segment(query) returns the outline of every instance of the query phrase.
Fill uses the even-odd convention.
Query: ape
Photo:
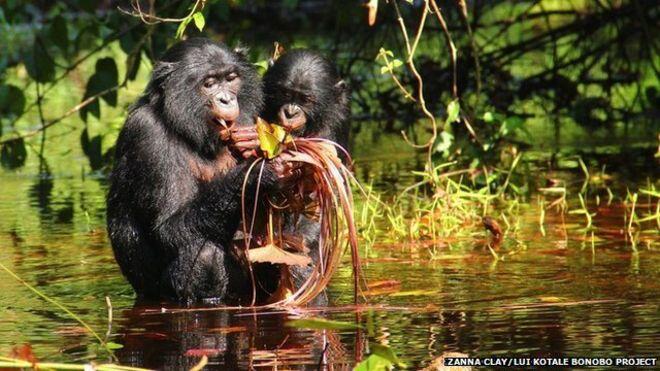
[[[236,160],[220,135],[225,126],[252,125],[263,104],[261,85],[256,71],[241,53],[206,39],[189,39],[170,48],[155,67],[150,81],[143,95],[131,109],[118,139],[107,204],[107,226],[116,259],[122,271],[141,298],[173,298],[187,301],[214,298],[221,302],[242,303],[249,295],[251,284],[241,262],[242,256],[232,249],[231,241],[239,225],[242,187],[250,160]],[[265,165],[260,186],[262,193],[280,189],[284,175],[281,162],[273,161]],[[247,180],[247,194],[254,194],[257,174]]]
[[[349,119],[348,89],[344,81],[340,79],[333,64],[317,53],[307,50],[292,50],[280,57],[269,69],[264,77],[265,106],[261,116],[271,123],[276,123],[288,129],[294,136],[307,137],[318,137],[332,140],[348,151]],[[318,262],[318,257],[314,253],[318,251],[320,224],[303,216],[296,220],[290,215],[284,228],[290,232],[303,235],[305,243],[312,253],[313,260]],[[294,267],[292,270],[295,286],[301,285],[312,271],[312,267]],[[327,300],[323,294],[314,303],[322,306]],[[338,151],[344,161],[343,151]]]
[[[344,81],[340,79],[333,64],[318,54],[308,50],[292,50],[280,57],[269,69],[264,77],[264,90],[266,102],[263,117],[269,122],[275,122],[287,128],[295,135],[307,137],[320,137],[332,140],[346,148],[348,140],[349,129],[348,120],[349,113],[348,96],[348,90]]]

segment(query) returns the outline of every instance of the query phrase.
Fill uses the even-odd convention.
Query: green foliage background
[[[377,147],[384,134],[397,135],[402,129],[421,143],[428,127],[415,102],[406,99],[389,77],[391,71],[411,91],[417,87],[412,76],[402,63],[404,46],[391,5],[380,1],[376,24],[370,28],[366,21],[366,9],[349,0],[311,1],[153,1],[153,14],[174,22],[145,22],[134,14],[135,2],[74,0],[65,2],[6,0],[0,10],[0,93],[0,139],[2,166],[10,171],[27,166],[48,173],[55,168],[70,173],[73,164],[84,172],[108,169],[114,143],[127,109],[144,88],[153,63],[165,49],[179,38],[203,35],[234,45],[248,45],[252,61],[263,67],[276,40],[287,47],[308,47],[320,50],[334,60],[352,88],[355,135],[368,135]],[[533,150],[551,157],[582,152],[642,151],[649,160],[657,143],[659,95],[657,39],[660,5],[651,1],[621,1],[609,2],[537,0],[514,2],[467,2],[468,21],[461,16],[460,2],[439,2],[458,50],[457,73],[462,119],[446,124],[435,145],[437,161],[456,159],[473,167],[510,161],[510,151]],[[440,27],[428,20],[415,58],[426,86],[427,103],[435,116],[444,117],[447,103],[451,101],[451,61]],[[403,18],[412,30],[417,26],[422,2],[400,2]],[[390,65],[376,59],[381,47],[392,52]],[[465,121],[473,125],[478,136],[472,137],[466,130]],[[141,10],[148,12],[149,2],[143,0]],[[410,151],[401,140],[400,149]]]

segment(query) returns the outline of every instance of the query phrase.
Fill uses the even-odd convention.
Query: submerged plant
[[[261,237],[266,243],[262,246],[251,248],[257,215],[257,203],[253,208],[252,215],[248,218],[245,202],[245,184],[243,188],[242,214],[244,246],[253,286],[253,306],[256,299],[256,284],[252,269],[252,263],[268,263],[280,265],[282,274],[279,291],[283,298],[270,305],[302,305],[312,300],[324,290],[338,265],[345,247],[350,245],[354,283],[355,300],[359,291],[360,271],[357,231],[353,214],[353,197],[349,186],[351,182],[357,183],[350,169],[343,163],[338,154],[339,149],[351,164],[351,158],[347,151],[335,142],[321,138],[292,137],[284,128],[258,119],[256,128],[260,143],[261,155],[250,167],[246,179],[256,166],[260,164],[260,177],[266,162],[281,156],[285,161],[299,164],[305,175],[291,190],[274,197],[268,197],[266,235]],[[304,240],[284,232],[287,215],[296,220],[302,216],[318,222],[320,226],[318,251],[313,253],[318,257],[318,261],[313,262],[313,271],[299,287],[292,287],[290,266],[306,266],[312,263],[311,253],[304,244]],[[259,185],[257,185],[256,194],[258,200]]]

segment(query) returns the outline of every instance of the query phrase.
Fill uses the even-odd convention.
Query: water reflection
[[[145,366],[158,369],[169,368],[182,369],[191,367],[198,363],[201,356],[205,355],[210,358],[209,366],[220,366],[224,369],[245,369],[254,367],[301,366],[316,366],[320,364],[331,364],[337,367],[347,367],[351,358],[347,356],[347,350],[342,341],[343,334],[332,331],[303,331],[285,326],[286,320],[296,313],[279,313],[261,314],[250,312],[209,311],[176,313],[154,313],[154,307],[138,306],[123,313],[122,332],[124,348],[116,354],[125,364]],[[349,333],[345,336],[349,339],[353,336]]]
[[[178,309],[170,303],[135,303],[133,293],[115,265],[104,227],[104,180],[72,177],[28,177],[12,174],[0,177],[0,261],[28,281],[81,315],[103,334],[108,323],[104,296],[111,297],[114,309],[113,340],[125,346],[115,354],[123,364],[175,370],[197,364],[202,355],[208,355],[211,369],[273,368],[316,369],[320,363],[327,369],[346,369],[367,354],[369,343],[387,344],[413,369],[423,367],[445,352],[461,352],[472,356],[501,355],[650,355],[660,349],[660,257],[656,251],[660,234],[652,230],[642,233],[636,252],[621,229],[624,209],[618,201],[596,208],[594,241],[585,230],[580,215],[569,215],[564,219],[549,211],[545,223],[546,236],[539,231],[535,208],[523,209],[519,228],[504,239],[497,253],[506,257],[503,261],[494,260],[487,246],[489,241],[485,232],[464,240],[413,244],[376,243],[365,262],[365,272],[370,283],[381,283],[381,291],[367,291],[369,306],[352,307],[350,269],[340,269],[330,288],[331,305],[325,308],[310,308],[278,312],[214,311],[161,312],[161,308]],[[7,354],[15,344],[30,343],[41,360],[74,362],[97,356],[91,337],[74,321],[0,272],[0,354]],[[307,330],[284,326],[290,318],[320,316],[375,328],[371,338],[365,331]],[[381,174],[399,172],[398,165],[383,165],[375,160],[362,163],[357,171],[363,179],[378,179],[383,190],[410,179],[388,178]]]

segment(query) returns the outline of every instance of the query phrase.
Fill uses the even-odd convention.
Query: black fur
[[[170,48],[155,68],[143,96],[131,109],[117,142],[116,156],[107,203],[107,220],[109,234],[117,262],[139,296],[149,298],[173,298],[186,301],[214,298],[221,302],[241,302],[250,292],[250,281],[236,255],[232,254],[231,241],[239,225],[242,185],[250,161],[235,162],[219,136],[210,107],[213,97],[202,94],[201,85],[208,74],[231,70],[239,76],[240,86],[237,96],[240,113],[236,121],[242,125],[251,124],[262,107],[261,84],[254,68],[244,57],[221,44],[204,39],[189,39]],[[278,179],[268,164],[261,181],[261,189],[267,191],[276,185]],[[248,182],[248,194],[254,194],[257,170]],[[204,171],[212,176],[203,178]]]
[[[297,135],[305,137],[320,137],[336,141],[346,149],[350,127],[348,121],[349,115],[348,90],[343,80],[338,76],[335,66],[320,54],[307,50],[299,49],[286,52],[271,66],[264,77],[265,108],[262,116],[269,122],[278,122],[278,113],[285,104],[295,104],[301,107],[307,119],[304,128]]]
[[[262,116],[269,122],[283,123],[282,110],[285,105],[295,105],[301,108],[306,118],[305,126],[291,134],[298,136],[307,137],[318,137],[332,140],[348,151],[349,121],[349,113],[348,90],[343,80],[339,77],[333,64],[316,52],[305,50],[293,50],[285,53],[271,66],[264,77],[265,107]],[[320,232],[320,223],[301,216],[294,225],[293,217],[288,218],[284,228],[292,232],[302,235],[314,261],[319,262],[317,254]],[[301,285],[312,272],[312,267],[293,267],[292,272],[296,285]],[[323,293],[312,304],[323,305],[328,301]],[[338,151],[344,160],[343,152]]]

